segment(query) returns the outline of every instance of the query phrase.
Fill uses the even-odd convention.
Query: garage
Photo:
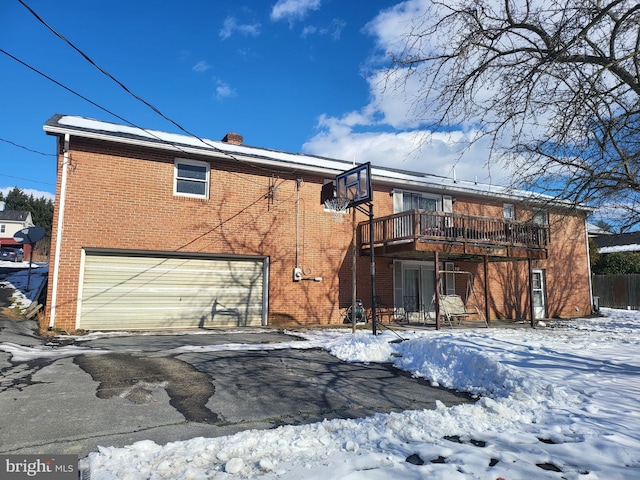
[[[267,297],[268,259],[264,257],[189,255],[163,252],[105,251],[84,249],[83,254],[83,265],[81,269],[80,289],[77,328],[88,330],[110,330],[167,328],[260,326],[266,325]]]

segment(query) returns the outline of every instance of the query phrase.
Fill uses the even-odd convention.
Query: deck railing
[[[549,240],[549,226],[529,222],[518,222],[505,219],[420,210],[413,210],[375,219],[373,223],[375,245],[383,245],[405,241],[431,241],[479,244],[489,245],[515,246],[533,249],[545,249]],[[361,247],[369,244],[369,221],[358,224]]]

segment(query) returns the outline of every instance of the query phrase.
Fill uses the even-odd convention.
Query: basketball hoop
[[[325,207],[331,214],[334,222],[341,223],[343,219],[343,217],[347,212],[350,202],[348,198],[344,198],[334,197],[336,198],[327,199],[324,203]]]

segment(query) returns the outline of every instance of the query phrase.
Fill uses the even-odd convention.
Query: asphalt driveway
[[[280,425],[309,423],[325,419],[362,417],[381,412],[435,408],[437,400],[449,406],[473,401],[465,395],[430,386],[427,382],[413,378],[389,365],[344,363],[321,349],[287,349],[241,350],[227,346],[236,344],[273,345],[303,340],[276,330],[227,332],[193,335],[160,334],[110,337],[78,342],[48,342],[31,334],[28,321],[0,320],[0,344],[10,343],[40,348],[46,342],[45,355],[17,362],[6,350],[0,350],[0,453],[42,453],[86,455],[100,445],[123,446],[148,438],[160,444],[202,436],[211,437],[232,434],[242,430],[275,428]]]

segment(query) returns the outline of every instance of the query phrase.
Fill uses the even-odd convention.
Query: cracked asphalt
[[[242,343],[260,345],[305,341],[276,330],[217,331],[199,335],[165,333],[108,337],[79,342],[47,340],[34,335],[35,322],[0,319],[0,453],[39,454],[76,454],[81,458],[101,446],[125,446],[140,440],[150,439],[159,444],[199,437],[218,437],[249,429],[266,429],[289,424],[301,424],[336,418],[356,418],[383,412],[435,408],[437,400],[448,406],[474,401],[466,395],[434,387],[388,365],[344,363],[321,349],[282,349],[244,350],[210,347]],[[15,361],[10,353],[1,349],[6,343],[41,349],[47,354],[28,361]]]

